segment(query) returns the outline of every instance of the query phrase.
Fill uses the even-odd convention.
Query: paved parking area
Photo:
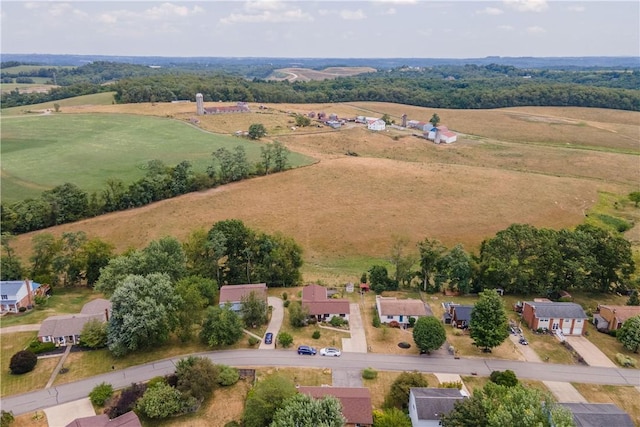
[[[64,427],[73,421],[77,418],[88,417],[97,415],[88,397],[79,400],[59,405],[44,409],[45,414],[46,414],[49,427]]]
[[[565,339],[584,360],[589,366],[608,367],[617,368],[616,364],[609,359],[600,349],[583,336],[565,336]]]

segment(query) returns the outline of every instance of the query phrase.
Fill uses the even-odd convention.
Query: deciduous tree
[[[116,289],[111,297],[112,307],[112,313],[108,326],[108,348],[117,357],[141,349],[150,348],[162,344],[168,340],[170,334],[177,325],[177,312],[180,308],[182,301],[171,284],[169,276],[165,274],[154,273],[143,277],[132,275],[125,278],[123,284]]]
[[[268,310],[267,303],[257,292],[253,291],[241,298],[242,305],[241,310],[242,319],[247,327],[252,327],[265,324],[267,320]]]
[[[80,336],[80,345],[86,347],[94,349],[102,348],[107,345],[107,323],[97,319],[92,319],[83,326]]]
[[[277,374],[273,374],[259,381],[249,393],[245,404],[245,408],[243,416],[243,423],[244,427],[264,427],[270,425],[277,409],[283,406],[284,401],[297,393],[294,383],[289,379]]]
[[[346,420],[342,414],[342,406],[339,400],[332,396],[326,396],[321,399],[315,399],[305,394],[297,394],[284,401],[282,407],[277,410],[270,426],[275,427],[341,427],[345,425]]]
[[[148,388],[143,395],[138,401],[136,405],[137,410],[149,418],[154,419],[162,419],[180,413],[184,405],[184,397],[180,391],[163,382],[160,382]]]
[[[432,278],[439,261],[446,251],[446,247],[438,240],[432,240],[425,238],[426,239],[418,244],[420,259],[420,268],[421,266],[420,274],[422,282],[423,291],[427,292],[432,291],[436,292],[440,290],[436,287],[432,287]]]
[[[413,329],[413,335],[414,341],[420,350],[427,353],[440,348],[446,340],[446,333],[442,322],[433,316],[419,317]]]
[[[410,388],[415,387],[428,387],[428,381],[422,374],[416,371],[411,372],[403,372],[394,380],[384,401],[384,408],[390,408],[394,407],[403,410],[407,410],[409,402],[409,398]]]
[[[383,410],[377,409],[373,411],[373,427],[412,427],[411,419],[409,417],[406,413],[397,408],[393,407],[394,408],[388,408]]]
[[[495,290],[489,289],[479,293],[479,298],[471,312],[470,327],[470,335],[476,346],[481,347],[486,351],[501,344],[509,336],[507,318],[504,304],[499,294]]]
[[[190,356],[181,360],[176,364],[177,389],[186,395],[190,395],[199,400],[203,400],[213,394],[214,390],[217,386],[221,370],[219,366],[214,364],[209,358]]]
[[[626,349],[635,353],[637,353],[640,348],[640,316],[635,316],[626,320],[616,335],[617,339],[621,342]]]
[[[266,135],[266,130],[263,124],[257,123],[249,125],[248,134],[249,138],[254,139],[259,139]]]
[[[232,345],[240,339],[243,333],[243,323],[239,316],[228,306],[223,307],[216,306],[208,308],[200,334],[201,339],[206,345],[213,346]]]

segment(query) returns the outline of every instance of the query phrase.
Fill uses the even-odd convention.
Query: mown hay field
[[[402,235],[413,244],[427,237],[439,239],[449,246],[462,242],[467,250],[476,250],[481,241],[513,223],[528,223],[540,227],[572,227],[584,221],[586,212],[598,201],[600,191],[623,195],[638,188],[640,142],[639,133],[640,113],[597,109],[536,107],[489,110],[445,110],[379,103],[305,105],[285,104],[250,105],[253,113],[201,117],[200,128],[228,135],[253,123],[263,123],[270,134],[263,141],[278,139],[291,150],[317,160],[313,165],[183,196],[130,211],[115,213],[47,230],[56,234],[77,229],[115,244],[118,250],[141,246],[168,234],[183,240],[196,228],[208,229],[217,221],[237,217],[250,227],[270,233],[279,231],[294,238],[304,248],[305,280],[331,277],[337,281],[356,280],[373,259],[387,258],[393,240]],[[352,123],[339,130],[315,127],[291,129],[294,113],[306,114],[311,111],[333,113],[346,118],[359,115],[380,116],[386,112],[399,123],[402,113],[413,119],[426,121],[437,112],[443,123],[460,134],[457,143],[437,146],[413,135],[415,131],[372,132]],[[195,103],[178,104],[90,105],[62,108],[62,116],[84,113],[124,113],[184,119],[194,116]],[[16,243],[20,254],[28,254],[33,233],[19,237]]]

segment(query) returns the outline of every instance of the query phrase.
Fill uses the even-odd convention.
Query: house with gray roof
[[[456,403],[468,397],[466,391],[449,388],[433,388],[422,387],[418,388],[410,388],[409,401],[409,414],[413,427],[436,427],[440,426],[441,417],[451,411]]]
[[[95,319],[104,322],[108,321],[111,314],[111,302],[104,299],[96,299],[84,305],[80,313],[51,316],[44,320],[41,325],[38,335],[39,342],[53,342],[56,346],[79,345],[81,332],[87,322]]]
[[[469,326],[471,318],[471,313],[474,307],[473,305],[465,305],[451,304],[450,309],[451,322],[452,326],[462,329],[467,329]]]
[[[522,318],[532,330],[545,329],[565,335],[582,335],[586,329],[585,324],[588,318],[582,307],[578,304],[570,302],[552,302],[524,301],[522,308]]]
[[[0,281],[0,311],[3,313],[18,313],[21,307],[29,308],[35,304],[34,297],[42,293],[40,284],[26,279],[27,280],[5,281]]]
[[[219,298],[219,306],[223,307],[230,304],[232,310],[239,314],[242,308],[242,299],[249,296],[253,291],[259,298],[264,300],[265,304],[268,304],[268,295],[266,283],[261,283],[259,284],[250,284],[228,285],[224,285],[220,287]]]
[[[423,301],[415,299],[398,299],[394,297],[383,297],[377,294],[376,299],[376,306],[378,315],[381,323],[388,323],[395,321],[405,328],[408,326],[410,317],[417,318],[429,315]]]
[[[558,403],[570,410],[573,415],[574,421],[577,427],[629,427],[633,427],[636,425],[628,414],[614,404],[600,403]]]
[[[65,426],[68,427],[143,427],[137,415],[132,411],[131,411],[110,420],[107,415],[103,414],[94,416],[78,418]]]

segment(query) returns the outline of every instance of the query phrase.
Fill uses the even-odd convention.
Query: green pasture
[[[52,114],[35,116],[3,118],[1,127],[2,185],[2,202],[11,202],[31,197],[36,197],[44,190],[69,182],[76,184],[87,192],[101,191],[109,178],[117,178],[128,184],[144,176],[147,161],[157,159],[170,166],[186,159],[192,163],[194,172],[204,172],[212,162],[212,154],[216,149],[224,147],[230,150],[239,145],[243,146],[251,163],[259,162],[261,144],[230,136],[207,133],[180,121],[164,118],[114,114],[93,114],[61,115]],[[289,157],[290,164],[294,167],[310,163],[310,159],[292,152]]]
[[[31,111],[38,113],[47,109],[54,110],[54,104],[58,104],[61,108],[82,105],[110,105],[114,103],[114,92],[104,92],[100,93],[80,96],[42,103],[8,108],[3,108],[0,112],[1,116],[18,115],[22,115],[26,112]],[[33,86],[40,86],[38,85],[30,85]]]

